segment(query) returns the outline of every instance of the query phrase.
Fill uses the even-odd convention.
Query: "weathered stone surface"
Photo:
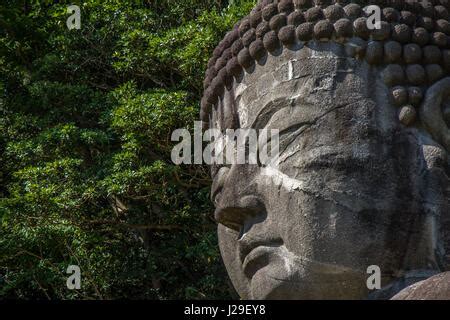
[[[259,2],[248,17],[241,20],[225,37],[214,51],[205,76],[204,88],[205,92],[212,92],[207,90],[214,79],[209,76],[214,69],[218,71],[231,59],[230,54],[237,58],[242,46],[253,47],[251,57],[258,62],[264,57],[259,40],[263,40],[265,49],[276,56],[283,47],[290,49],[298,48],[298,41],[309,45],[315,41],[333,41],[346,44],[348,57],[361,59],[366,55],[366,61],[372,64],[381,65],[385,62],[395,64],[403,62],[409,65],[420,65],[427,70],[427,80],[431,83],[441,79],[438,67],[448,70],[447,52],[449,45],[450,23],[446,17],[448,13],[443,5],[428,3],[426,7],[404,3],[399,0],[391,0],[375,3],[382,6],[383,12],[380,28],[370,29],[367,24],[368,20],[363,12],[361,4],[349,3],[350,1],[312,1],[285,1],[265,0]],[[371,45],[356,46],[352,44],[362,41],[381,41],[385,52],[380,52],[380,47]],[[413,80],[409,85],[418,85],[422,77],[406,77],[407,82]],[[208,97],[209,104],[217,104],[218,97]],[[221,92],[221,88],[215,88],[214,95]],[[223,85],[229,88],[229,81],[224,81]],[[297,28],[294,35],[292,27]],[[248,66],[254,66],[249,60]],[[373,4],[367,0],[365,4]],[[227,75],[226,80],[231,79]],[[208,110],[213,108],[207,106]]]
[[[246,119],[240,119],[249,126],[261,120],[260,115],[273,110],[266,127],[283,129],[298,125],[283,149],[279,170],[265,175],[260,168],[241,166],[232,167],[222,180],[220,200],[216,203],[216,216],[223,225],[235,230],[242,228],[240,237],[231,241],[222,239],[221,246],[226,264],[234,277],[241,279],[236,285],[242,297],[251,298],[307,299],[338,298],[364,299],[368,294],[365,270],[370,264],[378,264],[383,272],[383,285],[396,281],[393,275],[406,265],[414,270],[427,268],[429,255],[427,229],[426,200],[421,193],[429,194],[433,199],[445,199],[445,185],[429,188],[427,179],[434,179],[431,172],[426,179],[415,173],[426,168],[425,161],[416,155],[423,153],[422,134],[416,130],[402,130],[398,128],[397,111],[390,103],[388,88],[375,75],[367,65],[353,65],[346,59],[342,49],[324,43],[318,51],[306,48],[275,57],[271,55],[265,64],[244,77],[245,90],[240,94],[240,109],[245,109]],[[253,197],[262,203],[260,210],[255,216],[255,209],[239,202],[247,197]],[[275,76],[277,72],[285,73],[285,77]],[[234,251],[235,259],[226,258]],[[239,289],[244,283],[249,283],[244,289]],[[327,46],[331,53],[324,51]]]
[[[450,272],[448,272],[439,274],[428,279],[414,284],[403,290],[392,298],[392,300],[450,300]]]
[[[361,5],[347,4],[342,11],[328,3],[315,6],[313,1],[297,1],[294,12],[290,3],[266,1],[262,9],[261,27],[245,18],[240,26],[239,53],[231,58],[217,52],[207,78],[202,117],[219,129],[235,128],[278,129],[280,133],[280,157],[278,166],[247,165],[213,166],[212,199],[216,207],[215,218],[220,224],[218,233],[221,253],[233,284],[243,299],[389,299],[405,287],[439,273],[450,270],[450,246],[449,173],[450,130],[448,125],[450,98],[450,82],[447,53],[440,42],[448,27],[444,22],[435,23],[428,9],[397,6],[383,8],[384,26],[393,27],[382,35],[366,31]],[[372,265],[380,266],[382,290],[369,290],[367,286],[367,268]],[[223,70],[236,76],[231,86],[219,91],[217,77],[226,77]],[[438,284],[444,288],[450,277],[446,276]],[[449,13],[438,7],[439,19]],[[223,68],[216,73],[215,66]]]

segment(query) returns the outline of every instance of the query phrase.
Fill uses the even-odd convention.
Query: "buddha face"
[[[388,89],[379,78],[380,70],[346,56],[343,48],[333,43],[323,43],[293,51],[286,49],[277,56],[269,55],[234,85],[232,97],[227,91],[217,110],[228,110],[231,98],[242,128],[279,129],[279,166],[275,168],[252,165],[236,165],[221,168],[214,176],[212,195],[216,208],[215,215],[220,224],[218,234],[222,255],[233,284],[242,298],[265,299],[365,299],[370,292],[367,285],[368,266],[375,265],[381,268],[383,287],[410,270],[439,270],[439,232],[436,218],[445,210],[447,180],[443,172],[447,165],[446,152],[425,133],[414,127],[406,128],[398,122],[398,110],[391,103]],[[227,123],[223,112],[213,111],[213,124]]]

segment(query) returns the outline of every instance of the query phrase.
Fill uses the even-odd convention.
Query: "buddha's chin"
[[[259,270],[253,275],[250,286],[252,298],[258,300],[314,300],[329,299],[333,300],[348,299],[363,299],[367,297],[367,289],[365,286],[365,279],[359,276],[352,277],[348,278],[342,274],[318,274],[314,272],[307,272],[303,266],[294,267],[281,262],[270,264]]]
[[[277,259],[272,259],[271,263],[260,269],[254,274],[251,280],[251,291],[253,299],[262,300],[296,300],[305,298],[304,275],[302,266],[294,266],[292,263],[277,257]]]
[[[291,300],[300,299],[296,297],[301,289],[297,287],[298,284],[289,280],[289,275],[288,275],[272,265],[269,265],[256,272],[251,281],[251,290],[252,298],[258,300]]]

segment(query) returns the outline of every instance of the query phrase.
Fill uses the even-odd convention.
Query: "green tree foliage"
[[[0,298],[86,299],[143,298],[149,299],[226,298],[230,296],[228,281],[218,252],[209,194],[208,168],[200,166],[174,166],[170,159],[172,130],[179,128],[191,128],[198,114],[203,76],[208,59],[219,40],[254,5],[254,1],[187,0],[107,1],[32,1],[2,0],[0,4]],[[82,272],[82,289],[74,292],[66,288],[66,267],[72,264],[79,265]],[[69,30],[66,26],[68,4],[78,4],[81,9],[81,30]]]

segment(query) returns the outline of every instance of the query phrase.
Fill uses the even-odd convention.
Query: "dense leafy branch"
[[[209,57],[216,44],[238,19],[249,12],[254,1],[184,0],[135,1],[111,0],[70,1],[81,7],[82,25],[81,30],[68,30],[66,25],[68,1],[48,1],[2,0],[0,4],[0,298],[84,299],[143,298],[161,299],[180,298],[229,298],[229,289],[218,251],[209,193],[210,180],[207,168],[200,166],[174,166],[170,159],[172,130],[179,128],[191,128],[198,114],[203,74]],[[84,276],[82,291],[67,290],[65,269],[71,264],[79,264]]]

